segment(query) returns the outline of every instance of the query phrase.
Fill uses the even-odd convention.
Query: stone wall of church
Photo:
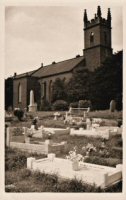
[[[84,50],[84,54],[86,65],[90,71],[94,71],[96,68],[100,66],[101,62],[100,52],[100,48],[98,47],[92,47],[94,48],[86,49]]]
[[[18,79],[14,79],[13,84],[13,107],[16,108],[22,108],[20,109],[28,108],[28,106],[30,102],[30,91],[33,90],[34,92],[34,97],[35,101],[39,106],[40,102],[39,103],[40,99],[40,94],[39,96],[40,90],[40,86],[38,81],[37,78],[33,77],[23,77]],[[19,101],[19,98],[19,85],[21,88],[21,97]]]
[[[66,81],[66,82],[69,81],[72,76],[73,71],[69,72],[65,72],[60,74],[58,74],[52,76],[44,77],[39,79],[36,77],[32,77],[28,76],[19,78],[15,78],[13,82],[13,107],[16,108],[20,108],[25,109],[23,108],[28,108],[30,101],[30,91],[33,90],[34,92],[34,99],[38,106],[38,110],[41,109],[41,104],[43,97],[49,102],[51,102],[52,88],[52,84],[55,82],[56,78],[59,78]],[[81,63],[73,69],[75,70],[80,67],[84,67],[84,62],[81,62]],[[21,86],[21,96],[19,99],[19,86]],[[20,98],[20,102],[19,100]]]
[[[40,90],[40,85],[37,78],[33,77],[28,77],[27,84],[27,105],[29,105],[30,101],[30,91],[33,90],[34,92],[34,100],[36,104],[37,102],[38,108],[39,110],[40,100],[40,94],[41,88]]]
[[[23,78],[15,79],[14,78],[13,85],[13,108],[23,108],[27,107],[27,78],[25,77],[21,77]],[[19,102],[19,86],[21,86],[21,99]]]
[[[51,102],[51,87],[53,83],[54,81],[55,83],[56,78],[64,79],[65,81],[69,81],[69,80],[72,76],[72,72],[67,72],[69,73],[64,73],[57,75],[59,74],[51,76],[40,79],[39,82],[41,86],[41,98],[44,97],[47,101]],[[45,83],[46,87],[45,91],[44,92],[44,88],[43,84]]]

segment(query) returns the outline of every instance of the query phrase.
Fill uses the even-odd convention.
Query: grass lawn
[[[69,125],[65,125],[62,119],[62,116],[64,116],[66,112],[65,111],[61,111],[61,116],[58,120],[54,120],[54,111],[38,111],[40,112],[31,113],[27,113],[28,117],[28,119],[29,120],[20,122],[17,120],[15,121],[11,121],[11,126],[16,126],[23,127],[21,126],[30,127],[31,125],[31,123],[34,117],[38,116],[40,121],[39,124],[40,125],[42,125],[46,127],[54,127],[65,128]],[[112,125],[116,126],[118,120],[122,120],[122,112],[116,112],[110,113],[109,109],[104,111],[92,111],[88,113],[89,117],[94,118],[99,118],[106,119],[107,126],[108,125]]]
[[[44,155],[30,154],[25,152],[21,152],[16,149],[6,148],[5,157],[5,170],[6,168],[5,177],[5,186],[6,184],[5,191],[8,192],[122,192],[122,181],[108,189],[102,189],[95,186],[91,186],[75,179],[71,180],[60,180],[56,174],[52,175],[47,174],[38,172],[32,172],[26,168],[26,163],[27,157],[34,157],[38,160],[46,156]],[[121,149],[122,145],[121,137],[117,136],[113,136],[109,141],[105,141],[105,149],[101,151],[102,152],[100,155],[101,146],[103,140],[101,139],[81,137],[74,136],[74,137],[67,135],[63,135],[59,137],[56,135],[54,135],[53,140],[55,142],[59,142],[65,140],[67,140],[68,145],[65,151],[58,154],[57,157],[61,157],[65,158],[69,151],[73,149],[74,145],[78,147],[77,152],[83,154],[82,147],[88,143],[92,143],[97,148],[97,152],[92,152],[90,157],[85,160],[87,162],[96,164],[109,166],[113,166],[113,167],[122,162],[122,150],[120,153],[120,150],[115,153],[115,149],[112,148],[115,147],[118,149]]]
[[[95,186],[91,186],[75,179],[68,181],[59,179],[57,175],[51,175],[43,173],[37,172],[32,172],[26,169],[26,163],[27,157],[32,156],[39,159],[45,157],[45,155],[30,154],[25,152],[21,152],[16,149],[6,148],[5,153],[5,171],[6,169],[5,178],[5,186],[6,184],[5,191],[8,192],[122,192],[122,182],[121,182],[110,188],[105,190],[98,188]],[[86,158],[86,162],[102,165],[111,166],[115,166],[120,163],[122,163],[122,140],[121,136],[117,135],[118,136],[113,136],[108,140],[104,140],[100,138],[94,138],[92,137],[88,138],[84,136],[78,137],[79,136],[62,135],[56,134],[51,138],[54,143],[58,142],[67,141],[67,145],[66,149],[62,152],[58,153],[57,157],[65,158],[72,149],[77,145],[77,152],[85,156],[85,152],[83,152],[82,147],[87,145],[88,143],[93,144],[96,148],[97,152],[91,152],[90,157]],[[39,112],[35,113],[31,113],[27,121],[21,122],[15,121],[11,123],[11,126],[20,127],[26,126],[30,128],[32,120],[34,116],[39,116],[40,121],[40,125],[43,125],[49,127],[54,127],[65,128],[68,126],[64,124],[62,119],[55,121],[53,116],[54,112]],[[120,112],[111,113],[108,111],[100,111],[96,112],[91,112],[88,114],[92,117],[100,117],[108,120],[110,124],[115,124],[116,120],[122,119],[122,113]],[[44,141],[43,139],[37,138],[32,140]],[[102,145],[104,141],[104,149]],[[61,113],[64,114],[64,112]]]
[[[37,158],[42,158],[45,156],[43,155],[32,154],[21,152],[7,147],[6,152],[5,167],[6,171],[5,176],[5,191],[8,192],[122,192],[122,181],[117,184],[113,186],[108,189],[102,189],[94,185],[92,186],[85,183],[82,183],[82,181],[78,181],[75,179],[70,180],[66,180],[58,178],[57,174],[51,175],[43,173],[37,172],[31,172],[30,170],[26,169],[26,161],[27,157],[33,156]]]

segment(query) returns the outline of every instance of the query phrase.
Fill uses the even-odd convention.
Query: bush
[[[44,111],[50,111],[51,110],[51,106],[49,102],[47,100],[43,99],[41,105],[41,110]]]
[[[74,108],[78,108],[78,102],[72,102],[71,104],[70,102],[70,107]]]
[[[70,107],[73,108],[78,108],[78,102],[72,102],[71,104],[70,102]]]
[[[91,107],[91,101],[89,100],[79,100],[78,107],[81,108],[86,108]]]
[[[18,121],[22,121],[22,119],[24,115],[24,111],[19,109],[15,109],[17,110],[14,110],[14,115],[20,120]]]
[[[122,147],[123,143],[122,138],[120,138],[119,140],[118,138],[117,145],[117,146]]]
[[[18,128],[14,128],[13,132],[13,136],[22,136],[23,130],[23,128],[21,127],[16,127]]]
[[[52,106],[52,110],[57,111],[55,110],[60,111],[64,111],[68,109],[68,103],[66,101],[62,100],[58,100],[54,102]]]

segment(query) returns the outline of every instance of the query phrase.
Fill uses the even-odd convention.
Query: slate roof
[[[34,70],[32,71],[20,74],[18,76],[18,74],[13,78],[20,78],[28,76],[30,76],[37,70]]]
[[[35,76],[40,78],[41,77],[45,77],[50,76],[56,74],[58,74],[71,71],[74,67],[75,67],[81,62],[85,59],[83,58],[85,57],[82,56],[78,57],[71,59],[63,61],[53,64],[45,66],[40,68],[35,72],[34,72],[32,76]]]
[[[55,63],[45,66],[41,67],[36,70],[35,70],[21,74],[15,76],[14,78],[20,78],[28,76],[36,77],[40,78],[43,77],[47,77],[52,75],[57,74],[68,72],[72,70],[80,63],[84,60],[84,57],[82,56],[78,56],[80,57],[77,57],[67,60]]]

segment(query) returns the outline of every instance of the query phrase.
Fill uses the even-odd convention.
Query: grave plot
[[[29,137],[25,137],[25,135],[23,133],[23,128],[19,133],[19,127],[18,129],[14,127],[8,127],[7,130],[6,146],[14,148],[17,148],[23,151],[26,151],[32,153],[43,154],[47,154],[51,152],[55,152],[53,153],[57,154],[64,151],[67,145],[67,142],[63,141],[59,143],[54,143],[49,141],[51,140],[46,140],[45,142],[37,141],[30,141],[33,140]],[[15,132],[14,130],[16,130],[16,135],[14,134]]]
[[[35,158],[31,157],[29,158],[27,158],[27,168],[31,170],[36,171],[44,172],[48,174],[57,174],[60,178],[67,179],[72,179],[76,177],[77,180],[82,180],[82,182],[87,183],[91,185],[95,184],[97,186],[104,188],[108,187],[116,183],[121,180],[122,180],[122,165],[120,164],[115,167],[108,167],[100,165],[85,163],[80,163],[79,169],[78,171],[74,171],[72,167],[72,162],[69,160],[59,158],[51,157],[43,159],[36,160]]]
[[[56,134],[60,134],[58,135],[65,134],[69,134],[70,132],[70,128],[62,129],[64,128],[51,128],[43,127],[42,132],[43,133],[36,133],[32,136],[38,138],[42,138],[42,135],[46,132],[53,134],[51,135]]]
[[[105,127],[100,127],[92,128],[88,130],[86,129],[80,128],[77,130],[73,128],[70,129],[70,135],[73,136],[83,136],[92,137],[96,137],[108,139],[111,137],[109,136],[116,135],[122,135],[122,128],[116,127],[109,127],[103,126]]]
[[[74,135],[78,136],[82,136],[91,137],[100,138],[109,139],[110,135],[110,134],[109,130],[97,131],[99,130],[94,129],[90,130],[86,130],[82,128],[78,129],[80,130],[72,129],[70,131],[70,135],[72,136],[76,136]]]

